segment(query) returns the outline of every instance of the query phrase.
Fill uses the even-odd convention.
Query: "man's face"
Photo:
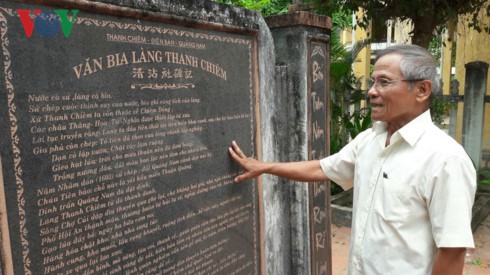
[[[371,78],[381,84],[375,85],[367,92],[370,98],[371,110],[371,116],[373,120],[387,122],[391,128],[396,130],[402,127],[420,114],[420,105],[416,99],[417,94],[415,91],[418,87],[410,88],[410,83],[405,81],[399,81],[407,79],[402,75],[400,68],[400,63],[402,59],[401,55],[390,54],[382,57],[375,63],[373,73]],[[383,81],[385,85],[381,85]]]

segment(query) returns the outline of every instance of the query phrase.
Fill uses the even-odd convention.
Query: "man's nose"
[[[369,98],[378,96],[378,92],[376,88],[375,89],[376,85],[372,85],[368,90],[367,93],[367,97]]]

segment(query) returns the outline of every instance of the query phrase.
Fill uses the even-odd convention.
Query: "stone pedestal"
[[[328,155],[329,127],[328,115],[329,111],[329,34],[331,25],[330,18],[302,11],[266,18],[266,22],[271,30],[274,41],[276,57],[276,95],[280,98],[283,111],[276,114],[272,123],[282,131],[277,131],[276,141],[278,150],[277,157],[280,161],[302,161],[322,158]],[[307,184],[287,181],[282,189],[282,193],[289,192],[290,202],[280,202],[284,208],[281,219],[291,219],[291,247],[285,244],[283,250],[291,251],[291,267],[268,266],[267,271],[271,274],[331,274],[329,190],[329,184],[324,182]],[[271,229],[265,232],[267,238],[274,238],[273,234],[275,230]],[[266,246],[265,251],[272,252],[274,247]],[[276,243],[280,240],[271,242]]]
[[[462,144],[468,154],[473,161],[478,170],[480,166],[482,145],[483,125],[485,106],[485,98],[488,68],[488,64],[484,62],[472,62],[465,65],[466,71],[464,95],[463,128],[463,133]]]

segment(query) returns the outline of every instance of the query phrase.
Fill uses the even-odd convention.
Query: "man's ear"
[[[432,92],[432,84],[430,80],[424,80],[417,83],[417,101],[422,102],[429,101],[430,96]]]

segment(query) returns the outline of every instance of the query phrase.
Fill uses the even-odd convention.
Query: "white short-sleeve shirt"
[[[326,175],[345,189],[354,187],[353,216],[350,255],[349,274],[430,274],[437,247],[474,247],[473,237],[471,229],[471,214],[476,188],[476,172],[471,160],[460,145],[453,139],[434,125],[431,120],[430,112],[427,111],[400,129],[392,135],[389,146],[385,147],[387,135],[387,124],[382,122],[376,122],[371,129],[364,131],[338,153],[320,161],[321,167]]]

